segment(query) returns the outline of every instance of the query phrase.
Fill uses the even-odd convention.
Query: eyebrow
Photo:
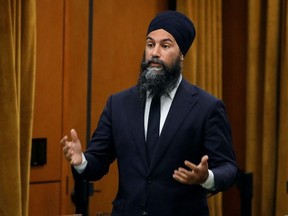
[[[173,43],[173,41],[169,38],[165,38],[167,39],[162,39],[161,42],[164,42],[169,41]],[[146,39],[147,40],[151,40],[156,41],[154,39],[148,36]]]

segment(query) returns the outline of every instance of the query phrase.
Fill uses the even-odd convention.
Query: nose
[[[152,57],[156,57],[159,58],[160,56],[160,46],[159,45],[155,45],[152,52]]]

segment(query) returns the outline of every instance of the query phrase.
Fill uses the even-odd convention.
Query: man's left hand
[[[208,171],[208,157],[209,156],[205,155],[201,158],[201,162],[197,165],[185,160],[184,163],[189,169],[187,169],[180,167],[176,170],[174,170],[173,177],[173,178],[181,183],[186,184],[200,184],[204,183],[207,179],[209,174]]]

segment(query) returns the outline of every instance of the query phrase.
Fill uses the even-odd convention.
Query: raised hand
[[[207,179],[209,174],[208,173],[208,156],[206,155],[201,158],[201,162],[197,165],[194,164],[186,160],[185,159],[184,164],[189,168],[187,169],[180,167],[176,170],[174,170],[173,177],[176,180],[184,184],[199,184],[204,183]]]
[[[70,141],[68,141],[68,136],[64,136],[61,140],[60,142],[63,146],[63,152],[66,158],[71,164],[72,165],[76,166],[81,164],[82,162],[82,150],[80,141],[78,138],[76,131],[73,128],[70,132],[72,140]]]

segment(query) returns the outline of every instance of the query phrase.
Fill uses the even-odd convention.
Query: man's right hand
[[[82,162],[82,150],[80,141],[78,138],[76,131],[73,128],[70,133],[71,135],[72,140],[70,141],[68,141],[68,135],[64,136],[60,142],[63,146],[63,152],[67,160],[68,161],[69,161],[71,165],[76,166],[81,164]]]

